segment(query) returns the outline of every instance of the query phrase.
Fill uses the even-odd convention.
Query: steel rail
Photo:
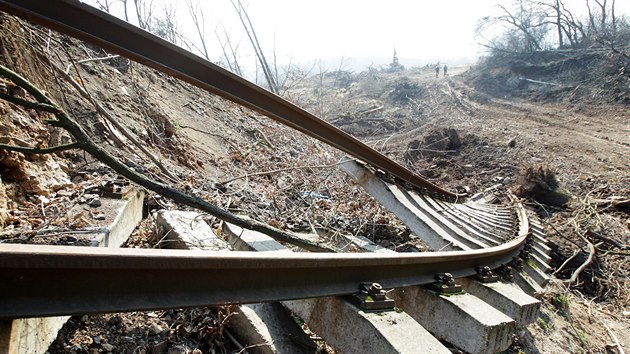
[[[22,17],[34,22],[94,44],[181,79],[191,84],[254,110],[332,146],[340,150],[436,196],[451,200],[460,200],[467,196],[443,189],[411,171],[348,134],[310,113],[274,94],[226,70],[163,39],[97,9],[76,0],[0,0],[0,10]]]
[[[157,309],[284,300],[355,293],[362,282],[377,282],[388,288],[433,283],[435,274],[448,272],[459,278],[474,275],[478,266],[497,267],[512,260],[522,249],[529,231],[527,216],[521,205],[515,202],[519,221],[518,237],[499,246],[475,250],[427,253],[383,254],[333,254],[218,252],[52,246],[0,244],[0,319]],[[453,200],[465,196],[444,190],[412,172],[340,130],[281,98],[213,64],[155,36],[89,6],[72,0],[0,0],[0,9],[87,41],[179,78],[196,86],[250,108],[331,145],[438,197]]]
[[[476,266],[489,266],[493,268],[506,263],[518,254],[524,243],[525,237],[520,237],[502,245],[482,250],[416,253],[357,253],[335,254],[232,252],[222,252],[84,247],[0,244],[0,319],[158,309],[285,300],[355,293],[362,282],[377,282],[388,288],[432,283],[436,273],[449,272],[458,277],[474,275]]]

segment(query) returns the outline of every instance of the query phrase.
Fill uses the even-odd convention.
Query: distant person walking
[[[436,65],[435,70],[436,74],[436,78],[439,77],[440,68],[439,65]]]
[[[448,69],[447,65],[444,65],[443,69],[443,73],[446,78],[448,70]]]

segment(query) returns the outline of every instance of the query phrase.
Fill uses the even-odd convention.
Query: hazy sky
[[[477,19],[491,11],[497,0],[452,0],[428,1],[390,0],[386,1],[364,0],[335,0],[303,1],[279,0],[249,1],[243,0],[265,50],[273,52],[274,44],[277,55],[283,60],[305,61],[311,59],[330,59],[370,57],[382,57],[390,59],[395,48],[402,61],[408,58],[434,60],[467,57],[474,57],[479,49],[474,40],[474,30]],[[207,29],[211,31],[221,22],[241,43],[241,48],[248,46],[247,38],[243,35],[235,13],[228,0],[204,2],[205,13],[211,14]]]
[[[250,16],[261,33],[276,35],[276,48],[298,59],[346,57],[391,57],[394,47],[400,57],[429,58],[448,58],[474,55],[477,49],[473,37],[476,20],[489,11],[496,0],[456,0],[422,1],[396,0],[380,1],[368,0],[356,1],[322,0],[314,2],[307,2],[284,0],[270,0],[266,1],[251,1],[248,6]]]
[[[514,1],[488,0],[330,0],[308,1],[284,0],[241,0],[248,12],[262,46],[268,57],[275,53],[279,62],[303,63],[315,59],[325,59],[330,63],[341,59],[358,61],[362,58],[382,58],[386,61],[375,64],[384,64],[390,61],[395,47],[402,64],[409,66],[438,61],[447,62],[467,57],[472,61],[484,49],[477,44],[475,29],[478,19],[497,12],[496,4],[500,3],[509,8]],[[241,57],[241,65],[253,67],[254,59],[253,52],[236,14],[229,0],[200,0],[206,20],[205,29],[210,48],[212,60],[219,60],[222,55],[215,32],[220,32],[223,37],[222,27],[226,29],[233,43],[239,45],[238,52]],[[158,14],[167,3],[176,7],[178,23],[182,31],[190,38],[197,38],[184,0],[152,0]],[[629,13],[630,0],[617,1],[617,13]],[[566,6],[583,8],[586,0],[564,0]],[[120,2],[113,8],[120,14]],[[97,0],[87,0],[93,4]]]

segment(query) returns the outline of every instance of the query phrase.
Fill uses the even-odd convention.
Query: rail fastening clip
[[[498,281],[499,278],[497,274],[495,274],[489,266],[479,266],[475,268],[477,272],[473,277],[473,278],[483,283],[489,283]]]
[[[436,282],[432,283],[430,287],[435,291],[441,294],[454,294],[462,292],[462,286],[456,283],[454,278],[453,278],[452,274],[448,273],[439,273],[435,275]]]
[[[379,283],[365,282],[360,284],[360,291],[351,295],[350,298],[352,302],[364,311],[382,311],[393,310],[395,307],[395,300],[391,299],[386,294],[392,290],[384,290],[382,286]]]

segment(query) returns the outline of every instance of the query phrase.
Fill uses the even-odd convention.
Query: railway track
[[[512,267],[523,276],[531,291],[546,280],[544,272],[548,258],[542,229],[523,206],[508,194],[502,196],[503,203],[496,203],[496,193],[488,192],[473,196],[446,190],[417,175],[349,135],[285,100],[227,71],[153,35],[77,1],[1,0],[0,9],[118,53],[259,112],[335,147],[361,161],[349,160],[342,167],[372,195],[410,227],[435,252],[413,253],[338,253],[330,254],[296,253],[213,252],[136,249],[118,249],[0,244],[0,319],[171,308],[234,303],[238,304],[354,294],[363,283],[377,283],[388,289],[436,283],[436,275],[448,273],[457,278],[479,275],[482,269],[501,269],[507,277]]]

